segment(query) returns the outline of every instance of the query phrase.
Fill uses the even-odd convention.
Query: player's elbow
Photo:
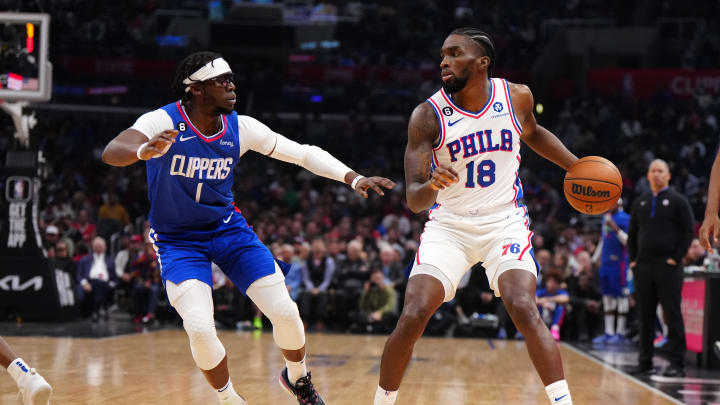
[[[114,160],[113,158],[113,154],[111,148],[111,144],[108,144],[103,151],[101,158],[104,163],[110,165],[116,165]]]
[[[414,213],[416,214],[420,213],[428,208],[425,204],[423,204],[419,201],[412,195],[408,192],[406,195],[407,203],[408,208]]]

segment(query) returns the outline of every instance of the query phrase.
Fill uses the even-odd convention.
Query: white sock
[[[7,369],[8,373],[9,373],[17,384],[19,379],[22,375],[24,375],[30,371],[30,367],[20,358],[15,358],[10,364]]]
[[[626,332],[626,320],[627,318],[625,314],[618,314],[617,319],[617,334],[622,335],[624,336]]]
[[[572,402],[568,386],[566,380],[561,380],[553,383],[545,387],[545,389],[551,404],[554,405],[572,405]]]
[[[230,398],[239,396],[236,391],[235,391],[232,383],[230,379],[228,379],[228,381],[225,386],[217,390],[217,395],[221,402],[226,400]]]
[[[605,314],[605,333],[608,335],[614,335],[615,333],[615,315],[613,314]]]
[[[378,387],[375,396],[373,405],[392,405],[394,404],[398,394],[398,391],[387,391],[379,386]]]
[[[288,372],[288,378],[293,387],[297,380],[307,375],[307,369],[305,360],[305,356],[301,361],[295,362],[285,359],[286,365]]]

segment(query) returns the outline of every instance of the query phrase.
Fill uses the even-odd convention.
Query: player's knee
[[[414,330],[424,329],[433,312],[428,306],[419,304],[406,304],[401,316],[401,322],[404,327]]]
[[[265,315],[269,318],[273,325],[273,335],[276,342],[280,348],[287,350],[296,350],[302,348],[305,344],[304,328],[299,313],[297,305],[288,297],[274,303]]]
[[[184,315],[183,322],[184,327],[191,341],[197,343],[201,343],[209,341],[216,336],[216,332],[213,318],[211,314],[207,314],[201,311],[191,310]]]
[[[536,305],[535,297],[528,294],[522,294],[511,297],[502,297],[507,310],[516,324],[533,322],[535,319],[539,319],[539,316]]]
[[[274,323],[276,322],[293,322],[300,319],[300,316],[297,304],[289,297],[285,297],[285,298],[274,303],[269,312],[264,314]]]
[[[211,313],[197,310],[191,310],[184,314],[183,325],[189,337],[192,354],[197,366],[204,370],[209,370],[215,368],[222,360],[225,356],[225,350],[217,336],[214,324],[214,320]]]

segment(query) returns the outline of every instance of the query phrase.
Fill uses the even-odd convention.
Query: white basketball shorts
[[[459,216],[440,207],[432,212],[423,232],[410,277],[419,274],[428,274],[443,282],[445,289],[445,302],[452,300],[460,281],[466,272],[476,263],[481,262],[486,271],[490,286],[499,298],[500,292],[497,283],[500,275],[507,270],[516,269],[526,270],[537,277],[537,268],[531,243],[532,232],[529,228],[529,218],[525,207],[514,207],[491,215],[471,216]],[[437,272],[426,267],[418,268],[419,264],[428,264],[438,269],[442,274],[432,274]]]

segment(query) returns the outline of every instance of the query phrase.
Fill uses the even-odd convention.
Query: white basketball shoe
[[[29,371],[23,374],[17,379],[17,383],[24,405],[48,405],[50,397],[52,393],[52,388],[48,382],[39,374],[38,374],[34,368],[30,368]]]

